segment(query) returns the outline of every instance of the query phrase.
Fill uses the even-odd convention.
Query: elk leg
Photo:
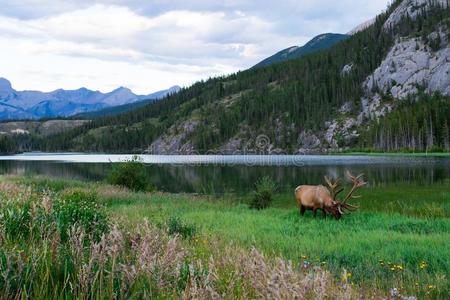
[[[323,218],[326,218],[327,214],[324,208],[323,210],[322,208]]]
[[[317,215],[317,210],[315,207],[313,210],[313,216],[316,217]]]
[[[300,207],[300,215],[303,216],[305,212],[306,208],[302,205]]]

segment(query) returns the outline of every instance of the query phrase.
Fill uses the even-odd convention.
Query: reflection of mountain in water
[[[278,182],[281,190],[288,191],[300,184],[315,184],[323,182],[323,176],[326,175],[334,177],[338,176],[343,177],[346,169],[356,173],[365,173],[367,179],[371,185],[379,186],[403,183],[408,184],[429,184],[450,179],[450,159],[441,159],[443,160],[432,164],[409,165],[405,164],[401,165],[367,165],[347,166],[341,165],[305,166],[301,167],[291,166],[260,166],[186,165],[148,165],[147,169],[150,175],[152,183],[156,185],[160,190],[171,192],[201,193],[246,192],[252,190],[256,181],[263,176],[269,176]],[[0,174],[8,174],[27,175],[34,174],[75,179],[96,180],[103,180],[111,166],[110,164],[94,163],[70,163],[39,161],[0,161]]]

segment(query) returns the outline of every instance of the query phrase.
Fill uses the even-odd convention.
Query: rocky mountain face
[[[449,0],[404,0],[394,11],[387,20],[384,24],[383,29],[388,30],[396,25],[400,23],[403,18],[408,17],[414,20],[425,10],[425,11],[434,5],[439,5],[444,8],[449,6]]]
[[[393,110],[404,99],[418,94],[420,88],[428,94],[437,92],[450,97],[450,31],[448,26],[439,25],[425,39],[420,37],[398,37],[394,45],[380,65],[363,83],[364,95],[361,99],[361,109],[352,112],[352,105],[349,101],[340,109],[338,117],[326,123],[327,129],[323,136],[311,134],[318,140],[325,141],[333,147],[338,149],[338,139],[343,139],[340,144],[347,145],[358,138],[361,129],[367,122],[384,116]],[[420,11],[429,7],[431,1],[421,0],[404,0],[390,16],[383,26],[385,30],[391,28],[407,15],[413,20],[419,15]],[[383,95],[388,95],[395,101],[383,101]],[[440,0],[440,4],[447,8],[449,2],[445,0]],[[348,66],[343,66],[343,73],[348,71]]]
[[[0,78],[0,120],[13,119],[32,119],[62,117],[66,117],[86,112],[95,111],[105,108],[127,104],[146,99],[160,99],[167,95],[178,91],[180,87],[173,87],[167,90],[161,91],[148,95],[136,95],[130,89],[122,87],[108,93],[104,93],[83,88],[76,90],[67,90],[59,89],[48,93],[37,91],[17,91],[13,89],[10,82],[4,78]]]

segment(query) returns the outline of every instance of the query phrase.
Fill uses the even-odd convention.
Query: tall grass
[[[68,241],[62,241],[60,235],[51,230],[38,239],[26,239],[16,240],[4,234],[5,225],[1,223],[2,251],[9,249],[8,256],[21,250],[25,257],[35,254],[40,270],[32,276],[42,286],[30,288],[30,278],[23,278],[17,266],[8,272],[21,278],[14,291],[23,296],[23,286],[29,287],[26,293],[45,291],[41,296],[54,297],[74,293],[80,297],[145,297],[236,298],[278,298],[290,298],[296,295],[305,295],[298,298],[319,298],[325,293],[328,298],[356,298],[363,294],[368,298],[379,298],[388,294],[415,295],[422,299],[449,299],[450,227],[447,208],[450,198],[445,184],[410,188],[407,194],[401,187],[365,189],[360,211],[345,217],[341,220],[314,218],[308,213],[304,218],[299,217],[292,196],[276,195],[273,207],[262,211],[250,210],[242,199],[207,197],[158,193],[135,193],[124,189],[96,184],[87,184],[80,188],[97,191],[98,201],[106,205],[106,210],[119,226],[110,226],[104,237],[97,241],[76,226],[71,228]],[[145,235],[162,247],[153,260],[163,263],[170,240],[183,254],[177,261],[175,273],[162,279],[141,270],[139,258],[143,249],[132,245],[142,243]],[[103,253],[104,269],[98,269],[101,259],[94,258],[94,280],[90,282],[89,294],[82,290],[79,275],[84,272],[75,268],[88,264],[95,256],[91,249],[108,244],[113,234],[120,237],[120,246],[115,260],[107,252]],[[20,184],[32,187],[28,195],[21,196],[19,201],[9,200],[18,203],[27,203],[22,199],[34,199],[32,203],[41,203],[48,190],[55,198],[68,194],[67,190],[52,190],[52,182],[45,186],[35,179],[19,179]],[[196,230],[184,240],[177,233],[183,230],[168,230],[171,216],[177,216],[177,224],[172,228],[181,228],[187,224]],[[72,257],[81,257],[73,254],[73,239],[83,235],[83,258],[76,262],[71,261]],[[137,274],[131,282],[125,277],[126,271],[110,271],[126,265]],[[409,198],[404,206],[385,205]],[[440,208],[420,214],[425,205]],[[23,190],[14,183],[5,188]],[[7,265],[6,260],[1,258],[2,272]],[[144,218],[150,220],[150,224],[143,225]],[[158,280],[164,280],[162,287],[158,287]],[[48,260],[57,257],[58,264]],[[8,200],[15,193],[7,192]],[[59,249],[55,255],[52,249]],[[54,224],[44,228],[54,228]]]
[[[107,201],[111,211],[131,222],[147,217],[157,223],[161,223],[174,213],[200,228],[201,233],[219,238],[223,247],[231,242],[247,249],[255,247],[272,256],[280,256],[301,264],[305,262],[323,265],[334,274],[340,274],[344,268],[352,273],[352,280],[363,286],[386,291],[396,288],[408,293],[424,297],[447,298],[450,285],[447,280],[450,275],[450,250],[448,242],[450,238],[450,223],[448,219],[435,216],[412,217],[389,211],[381,212],[374,208],[363,209],[338,221],[331,219],[313,218],[311,214],[300,217],[294,205],[290,208],[270,208],[263,211],[250,211],[245,204],[238,205],[225,201],[214,199],[207,200],[180,195],[155,194],[144,200],[137,198],[133,201],[122,199],[111,199]],[[445,198],[448,203],[450,198]]]
[[[356,291],[347,280],[337,280],[324,269],[301,266],[281,258],[268,258],[255,248],[247,250],[235,246],[217,247],[212,246],[208,256],[203,258],[197,255],[200,241],[182,241],[177,235],[169,236],[164,229],[159,229],[145,221],[132,228],[124,228],[110,220],[102,235],[98,238],[94,229],[84,226],[85,217],[103,213],[100,206],[83,205],[92,201],[93,195],[84,191],[73,191],[57,194],[8,183],[0,183],[0,298],[9,299],[29,298],[38,299],[104,299],[178,298],[189,299],[245,299],[264,298],[268,299],[315,298],[352,299],[360,296],[377,297],[378,293],[371,291]],[[66,238],[62,238],[59,215],[61,210],[73,211],[73,203],[83,203],[71,218],[66,218]],[[14,235],[6,234],[13,229]]]

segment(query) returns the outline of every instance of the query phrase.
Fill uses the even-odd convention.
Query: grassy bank
[[[450,157],[450,152],[378,152],[366,151],[368,152],[362,151],[350,151],[348,152],[339,152],[335,154],[339,155],[370,156],[392,156],[413,157]]]
[[[259,255],[252,251],[265,254],[264,264],[270,265],[276,256],[294,262],[294,277],[299,279],[318,268],[329,271],[334,275],[327,281],[329,298],[332,293],[338,298],[345,298],[343,292],[349,293],[348,297],[353,298],[362,293],[369,297],[376,297],[389,294],[394,287],[403,295],[415,295],[421,298],[438,299],[447,299],[449,295],[450,257],[450,220],[450,182],[429,186],[418,187],[400,186],[364,189],[360,211],[345,217],[341,220],[314,218],[308,213],[304,218],[299,217],[291,195],[285,194],[276,195],[273,207],[262,211],[248,210],[247,198],[230,195],[215,197],[153,193],[135,193],[101,184],[72,181],[29,178],[1,178],[3,182],[7,181],[22,186],[31,186],[36,193],[49,190],[57,197],[71,189],[94,190],[98,193],[98,201],[106,206],[106,211],[111,218],[123,226],[124,230],[132,232],[142,225],[144,217],[159,230],[166,232],[171,225],[169,220],[175,220],[192,231],[185,240],[180,241],[180,246],[190,250],[186,260],[207,265],[211,256],[218,262],[223,262],[225,255],[237,260],[237,256],[246,254],[250,260]],[[255,286],[243,281],[251,279],[244,276],[235,278],[231,275],[239,266],[224,263],[222,267],[214,267],[218,280],[214,282],[213,290],[223,292],[229,290],[228,284],[234,279],[233,296],[244,298],[257,294]],[[19,246],[16,241],[9,241],[9,247],[27,247],[25,243]],[[186,292],[186,282],[180,283],[179,294]],[[241,265],[249,266],[250,262],[239,261]],[[172,286],[163,292],[175,292]],[[345,291],[344,287],[352,287],[352,292]],[[258,286],[264,292],[269,292]]]

